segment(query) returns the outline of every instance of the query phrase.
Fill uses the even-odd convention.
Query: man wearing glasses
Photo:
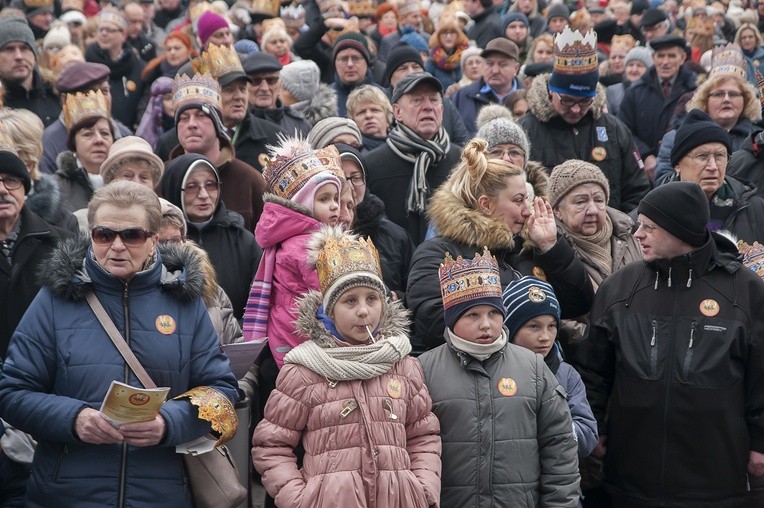
[[[604,111],[605,101],[604,89],[598,93],[597,84],[599,76],[596,53],[596,37],[592,31],[583,35],[567,28],[555,38],[555,69],[550,76],[544,75],[535,78],[528,93],[529,110],[520,122],[531,143],[531,150],[528,159],[540,162],[550,171],[555,166],[571,159],[583,160],[598,166],[608,179],[610,187],[609,206],[627,213],[633,210],[649,189],[649,184],[642,168],[643,164],[632,135],[622,122]]]
[[[333,51],[334,65],[336,70],[335,79],[332,86],[337,93],[338,116],[344,117],[347,115],[346,104],[348,96],[354,89],[364,84],[379,86],[374,82],[370,68],[371,58],[366,37],[362,34],[357,32],[348,32],[339,36],[335,42]]]

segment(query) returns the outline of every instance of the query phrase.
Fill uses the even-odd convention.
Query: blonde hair
[[[37,115],[26,109],[3,108],[0,112],[0,130],[7,132],[19,157],[24,163],[29,171],[31,180],[36,181],[40,179],[39,163],[43,152],[42,140],[44,128],[42,121]]]
[[[744,104],[741,116],[753,121],[761,120],[761,106],[759,101],[756,97],[756,93],[753,87],[750,83],[735,75],[729,74],[719,74],[711,76],[698,87],[690,100],[686,105],[686,111],[690,111],[697,108],[707,113],[709,96],[712,90],[729,80],[734,81],[738,86],[743,96]]]
[[[286,40],[289,48],[291,50],[293,44],[293,40],[289,35],[285,28],[277,25],[264,32],[261,38],[261,45],[262,51],[268,52],[267,49],[267,44],[273,39],[282,39]]]
[[[544,33],[534,38],[532,42],[525,60],[525,65],[536,63],[533,55],[538,45],[542,42],[546,44],[554,51],[554,37],[550,34]]]
[[[346,107],[349,117],[355,116],[356,109],[361,105],[369,102],[381,106],[385,112],[388,124],[388,128],[392,127],[393,117],[392,106],[389,99],[382,90],[377,87],[370,85],[363,85],[354,89],[347,98]]]

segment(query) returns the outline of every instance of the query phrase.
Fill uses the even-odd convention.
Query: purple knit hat
[[[199,18],[197,22],[197,35],[202,45],[204,46],[211,35],[216,31],[222,28],[228,28],[229,25],[226,19],[217,13],[210,11],[205,11]]]

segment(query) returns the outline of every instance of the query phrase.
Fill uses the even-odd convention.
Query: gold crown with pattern
[[[205,1],[204,1],[193,4],[189,9],[189,17],[192,23],[195,23],[199,18],[203,14],[208,11],[212,10],[211,4]]]
[[[238,55],[233,47],[224,45],[220,46],[210,43],[205,51],[196,59],[192,61],[192,66],[195,72],[201,74],[210,74],[213,78],[218,79],[222,76],[231,72],[237,72],[244,73],[242,64]]]
[[[271,16],[272,17],[278,17],[280,10],[280,0],[252,0],[251,7],[253,13]]]
[[[126,30],[128,25],[126,18],[118,11],[114,9],[109,8],[105,8],[98,14],[98,18],[99,24],[104,22],[108,22],[113,24],[117,26],[122,30]]]
[[[95,117],[110,118],[110,109],[106,99],[101,90],[91,91],[86,93],[78,92],[75,94],[67,93],[65,103],[63,107],[64,123],[68,131],[84,119]]]
[[[439,277],[444,310],[448,309],[456,305],[482,298],[501,298],[502,290],[498,265],[496,258],[490,252],[486,246],[482,255],[477,252],[473,259],[465,259],[459,255],[455,261],[449,252],[446,252],[445,258],[439,269]]]
[[[53,0],[23,0],[23,4],[27,9],[34,8],[34,9],[43,8],[53,7],[54,5]]]
[[[233,405],[225,395],[216,389],[208,386],[199,386],[172,398],[175,400],[186,398],[198,409],[198,418],[210,422],[212,431],[210,433],[218,439],[214,447],[220,447],[233,438],[238,427],[238,419],[236,411]]]
[[[317,150],[312,150],[307,142],[298,145],[287,155],[279,155],[268,159],[263,175],[271,192],[285,199],[290,199],[296,195],[299,190],[303,188],[311,178],[322,172],[329,171],[336,176],[340,175],[344,178],[339,153],[333,145]]]
[[[740,46],[733,44],[728,44],[725,46],[714,48],[712,54],[712,67],[709,73],[709,77],[720,75],[735,75],[739,77],[744,81],[747,81],[747,65]]]
[[[352,274],[369,273],[381,279],[382,277],[378,252],[372,241],[344,234],[338,238],[333,236],[327,238],[316,258],[316,268],[321,292],[325,294],[337,282],[342,278]]]
[[[197,73],[192,78],[184,74],[176,76],[173,82],[172,97],[176,110],[185,104],[190,103],[196,104],[205,103],[221,111],[221,102],[220,87],[217,81],[208,74],[201,74]]]
[[[755,241],[750,245],[742,240],[738,240],[737,244],[739,252],[742,256],[744,266],[751,270],[762,278],[764,279],[764,246]]]
[[[375,17],[376,13],[377,3],[373,0],[350,0],[348,3],[348,10],[351,16],[362,17]]]
[[[577,30],[573,31],[567,25],[562,32],[555,37],[554,53],[555,57],[554,62],[553,72],[560,74],[572,75],[579,74],[586,74],[597,71],[599,64],[597,54],[597,37],[595,31],[590,31],[584,34]]]

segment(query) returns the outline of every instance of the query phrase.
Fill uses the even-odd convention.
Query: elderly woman
[[[63,108],[64,122],[68,133],[67,146],[68,150],[61,153],[57,159],[58,168],[55,174],[61,193],[62,201],[67,209],[72,212],[86,207],[95,190],[103,186],[100,170],[101,165],[107,157],[115,136],[114,128],[108,103],[100,91],[92,91],[85,94],[68,94]]]
[[[286,29],[277,25],[264,32],[261,41],[261,45],[262,51],[271,54],[276,57],[283,66],[300,59],[291,52],[293,41],[287,32]]]
[[[645,47],[638,46],[629,50],[624,61],[624,69],[621,82],[607,86],[606,93],[608,109],[611,114],[617,115],[618,111],[626,89],[633,83],[640,79],[645,72],[653,65],[651,53],[649,49]]]
[[[362,135],[363,150],[369,151],[385,143],[393,121],[392,107],[389,99],[383,91],[373,85],[362,85],[351,92],[348,97],[347,104],[348,117],[356,123]]]
[[[431,349],[444,343],[444,323],[442,301],[437,273],[447,251],[454,258],[472,259],[486,247],[497,257],[502,286],[516,278],[519,273],[544,275],[553,286],[560,302],[563,316],[572,317],[588,312],[593,298],[593,291],[585,270],[566,241],[558,241],[551,206],[540,197],[531,198],[523,167],[497,158],[487,159],[489,143],[482,139],[469,141],[463,151],[461,161],[431,198],[428,212],[438,235],[422,243],[415,251],[408,276],[407,303],[414,317],[415,349]],[[523,250],[523,239],[519,236],[522,231],[536,248]],[[543,182],[537,182],[536,192],[542,189]]]
[[[445,96],[450,97],[461,88],[468,85],[482,77],[484,66],[484,60],[481,55],[482,49],[475,46],[472,46],[462,51],[460,63],[460,67],[462,71],[462,78],[457,82],[447,88]]]
[[[133,182],[119,182],[96,191],[88,210],[92,244],[66,243],[55,252],[42,276],[44,285],[14,333],[0,379],[0,414],[10,423],[39,440],[26,493],[26,504],[37,506],[79,507],[85,501],[94,506],[116,506],[118,501],[127,506],[192,508],[193,504],[182,459],[174,447],[211,433],[210,423],[197,417],[197,409],[186,399],[172,399],[196,387],[207,386],[219,391],[218,405],[238,400],[237,385],[200,297],[203,278],[192,258],[176,250],[156,249],[162,211],[156,194]],[[98,411],[113,380],[143,388],[85,300],[92,291],[155,384],[169,388],[168,399],[152,420],[114,426]]]
[[[220,196],[220,177],[213,163],[202,155],[189,153],[172,160],[168,165],[158,187],[161,196],[183,211],[188,231],[187,236],[206,250],[217,273],[218,282],[230,299],[237,319],[242,319],[251,283],[256,272],[262,252],[255,242],[254,235],[245,229],[243,218],[237,213],[227,210]]]
[[[764,199],[756,194],[757,190],[754,186],[726,174],[730,154],[733,145],[730,134],[707,114],[698,109],[693,109],[677,131],[675,141],[671,153],[671,163],[675,169],[664,182],[678,180],[698,183],[708,198],[711,212],[708,227],[710,231],[726,230],[739,239],[751,245],[755,241],[764,244]]]

